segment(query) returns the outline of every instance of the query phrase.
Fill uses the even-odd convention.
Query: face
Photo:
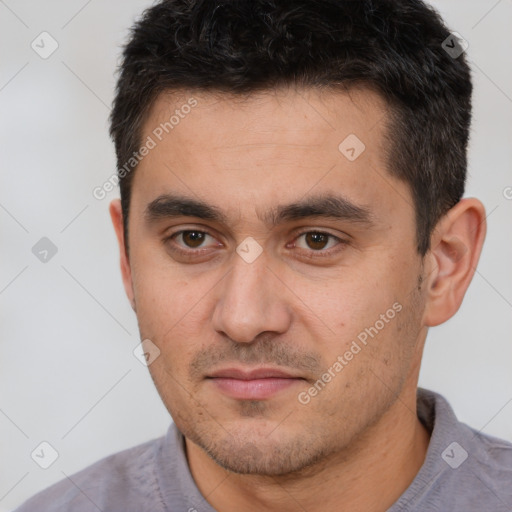
[[[424,300],[417,281],[423,269],[416,248],[416,233],[413,203],[408,186],[387,173],[385,155],[385,103],[368,89],[345,92],[292,91],[284,89],[239,99],[224,95],[172,93],[159,97],[145,122],[142,140],[155,142],[135,170],[130,207],[128,293],[133,296],[142,340],[148,339],[161,351],[149,367],[156,388],[178,427],[192,443],[204,449],[218,464],[235,472],[274,475],[296,472],[349,447],[387,412],[406,385],[415,389],[414,375],[424,334],[421,330]]]

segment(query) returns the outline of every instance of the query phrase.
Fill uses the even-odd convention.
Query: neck
[[[312,512],[330,510],[342,510],[374,512],[387,510],[410,485],[424,461],[429,442],[429,434],[418,419],[416,413],[416,388],[403,391],[394,403],[378,421],[363,433],[342,453],[335,454],[314,468],[309,468],[307,473],[273,477],[256,475],[242,475],[229,472],[218,465],[198,446],[186,439],[187,456],[192,475],[201,493],[214,508],[221,512],[233,512],[241,510],[252,512],[263,510],[285,512],[303,509]]]

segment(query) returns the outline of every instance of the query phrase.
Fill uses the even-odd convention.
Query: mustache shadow
[[[221,363],[261,365],[271,365],[291,369],[310,375],[320,375],[324,366],[321,362],[321,356],[314,352],[303,352],[294,347],[267,336],[249,343],[238,343],[229,339],[221,343],[208,346],[200,351],[190,362],[189,375],[192,380],[196,380],[202,378]]]

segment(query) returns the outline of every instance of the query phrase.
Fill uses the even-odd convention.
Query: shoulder
[[[94,510],[133,510],[142,511],[141,503],[156,503],[158,499],[158,486],[154,472],[155,459],[163,444],[164,436],[111,455],[78,472],[65,478],[34,496],[27,501],[14,512],[48,512],[67,511],[78,512]],[[153,506],[151,510],[159,510],[157,506]]]
[[[512,508],[512,443],[481,432],[461,422],[459,429],[458,441],[451,442],[440,455],[446,466],[441,480],[440,487],[445,489],[445,502],[450,504],[455,509],[463,507],[467,510],[492,510],[496,512],[509,512]]]
[[[445,398],[435,394],[436,435],[435,440],[439,449],[444,448],[441,452],[441,457],[450,469],[456,469],[466,467],[474,470],[479,469],[478,476],[488,475],[497,481],[504,478],[512,491],[512,443],[508,441],[482,432],[458,420]]]
[[[512,443],[481,432],[457,420],[452,408],[444,397],[431,391],[418,389],[418,415],[431,434],[431,438],[425,461],[414,481],[402,496],[392,511],[412,511],[431,512],[441,510],[464,510],[468,512],[486,510],[497,512],[510,512],[512,508]]]
[[[479,469],[479,475],[484,476],[490,481],[498,483],[501,482],[507,488],[509,496],[512,496],[512,444],[508,441],[486,434],[480,432],[463,424],[467,431],[471,436],[469,440],[468,460],[470,456],[474,460],[475,468]]]

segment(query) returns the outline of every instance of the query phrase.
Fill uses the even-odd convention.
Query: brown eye
[[[320,250],[324,249],[327,244],[330,237],[326,234],[313,232],[305,233],[305,240],[309,248],[316,250]]]
[[[186,246],[192,248],[196,248],[200,246],[203,242],[205,238],[206,233],[199,231],[182,231],[181,234],[182,240]]]
[[[206,232],[192,229],[190,230],[182,230],[175,233],[166,238],[164,241],[170,250],[180,252],[183,254],[192,255],[199,252],[203,252],[209,248],[205,243],[209,237],[210,241],[215,241],[214,237]],[[210,248],[215,245],[210,243]]]
[[[180,259],[184,262],[192,262],[202,258],[211,253],[216,249],[222,247],[222,244],[217,241],[215,237],[204,231],[193,229],[179,231],[165,238],[163,242],[168,252],[178,259]]]
[[[309,230],[297,235],[290,248],[294,248],[297,252],[297,256],[307,258],[309,262],[314,259],[329,258],[333,257],[345,249],[349,242],[345,240],[327,232],[315,231]]]
[[[324,249],[329,249],[338,242],[343,242],[342,240],[328,233],[311,231],[300,234],[296,240],[296,245],[299,249],[309,250],[315,252],[330,252]],[[297,243],[297,242],[303,238],[303,243]]]

